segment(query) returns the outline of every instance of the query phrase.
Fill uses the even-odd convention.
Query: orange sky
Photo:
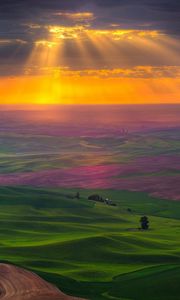
[[[118,29],[100,30],[89,29],[87,25],[61,26],[54,26],[46,25],[42,28],[47,31],[47,39],[35,40],[31,52],[24,63],[21,69],[15,64],[15,73],[11,77],[5,76],[0,76],[0,104],[110,104],[180,103],[180,80],[179,53],[177,50],[179,46],[179,41],[161,32],[154,30],[122,30]],[[93,14],[68,14],[66,18],[86,18],[93,19]],[[36,24],[29,24],[30,29],[35,30],[40,27]],[[24,47],[28,43],[18,40],[19,48]],[[3,40],[2,45],[11,44],[12,40]],[[144,58],[150,65],[144,65]],[[19,69],[23,70],[18,74]]]
[[[0,78],[0,103],[3,104],[102,104],[106,103],[107,104],[152,103],[180,103],[180,79],[174,78],[101,78],[90,76],[79,76],[66,76],[62,77],[58,76],[21,76],[13,78]]]

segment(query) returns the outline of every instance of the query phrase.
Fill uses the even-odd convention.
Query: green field
[[[49,281],[55,284],[66,293],[94,300],[108,299],[137,300],[145,299],[152,300],[172,300],[179,299],[180,289],[180,202],[155,199],[144,193],[108,190],[100,191],[80,190],[81,200],[70,198],[75,194],[76,190],[50,189],[45,189],[25,187],[0,187],[0,261],[16,264],[34,271]],[[118,205],[115,207],[108,206],[102,203],[95,203],[87,200],[87,196],[95,192],[110,198]],[[146,232],[138,231],[140,215],[147,214],[150,219],[150,230]],[[130,213],[127,208],[132,209]]]

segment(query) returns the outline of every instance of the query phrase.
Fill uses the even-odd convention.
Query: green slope
[[[92,191],[84,190],[80,191],[81,199],[79,200],[70,198],[75,194],[76,190],[50,189],[23,187],[0,187],[0,255],[1,261],[11,262],[30,269],[38,273],[46,279],[57,285],[67,293],[91,299],[134,299],[140,300],[145,298],[150,300],[179,299],[180,289],[178,284],[180,279],[180,203],[155,199],[143,193],[120,191]],[[99,193],[103,196],[108,197],[117,203],[117,207],[112,207],[99,203],[89,202],[86,197],[92,193]],[[147,214],[150,219],[151,229],[147,232],[138,231],[140,214]],[[133,212],[127,212],[129,207]]]

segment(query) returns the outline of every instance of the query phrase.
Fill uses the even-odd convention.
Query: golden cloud
[[[60,39],[74,39],[81,38],[83,33],[85,30],[86,29],[82,26],[74,26],[70,27],[60,26],[47,26],[49,33],[53,35],[55,38]]]
[[[35,43],[36,46],[42,46],[51,48],[57,45],[57,43],[52,41],[44,40],[37,40]]]
[[[114,30],[88,30],[89,33],[96,36],[105,36],[113,40],[117,40],[116,41],[121,40],[128,39],[126,40],[131,40],[138,37],[143,38],[151,38],[153,39],[158,37],[163,34],[158,31],[154,30],[126,30],[116,29]]]
[[[51,35],[52,34],[58,39],[83,39],[89,37],[103,37],[118,41],[119,40],[131,40],[138,37],[141,38],[149,38],[154,39],[164,34],[156,30],[132,30],[110,29],[106,29],[108,30],[100,29],[90,29],[88,25],[76,25],[74,26],[46,26],[46,27]]]
[[[76,21],[87,21],[94,20],[95,18],[94,14],[91,12],[80,12],[74,13],[62,12],[58,12],[60,13],[56,13],[55,15],[60,16]]]
[[[180,66],[161,66],[157,67],[149,66],[137,66],[133,68],[128,68],[106,69],[99,69],[75,70],[71,70],[67,67],[33,67],[25,69],[25,74],[31,75],[35,75],[39,74],[44,75],[52,75],[56,77],[56,78],[61,77],[71,77],[78,78],[83,77],[107,79],[120,78],[139,78],[143,79],[148,78],[180,78]]]

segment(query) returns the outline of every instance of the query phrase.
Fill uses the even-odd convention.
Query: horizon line
[[[126,104],[0,104],[0,112],[12,112],[33,111],[44,111],[48,110],[52,111],[56,109],[65,108],[69,109],[67,108],[76,109],[82,107],[96,108],[115,107],[128,107],[126,108],[135,107],[142,107],[145,109],[148,107],[158,107],[164,109],[162,108],[169,107],[175,107],[179,108],[180,107],[180,103],[132,103],[128,103]]]

